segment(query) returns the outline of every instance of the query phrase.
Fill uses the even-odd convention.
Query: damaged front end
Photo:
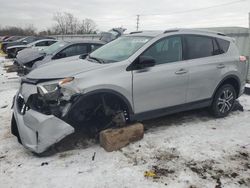
[[[68,124],[64,119],[74,100],[77,100],[78,92],[73,89],[72,84],[74,77],[69,77],[69,78],[49,80],[39,80],[23,79],[19,90],[14,99],[14,103],[13,108],[14,114],[12,122],[12,133],[18,137],[20,142],[27,148],[31,150],[36,153],[42,153],[52,145],[58,142],[65,137],[75,131],[75,128]]]

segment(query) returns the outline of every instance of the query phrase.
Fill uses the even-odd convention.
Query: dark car
[[[2,50],[5,54],[7,52],[7,48],[12,46],[19,45],[26,45],[35,41],[43,39],[55,39],[52,37],[36,36],[27,36],[29,37],[25,37],[15,41],[7,41],[2,43]]]
[[[11,46],[7,48],[7,52],[6,52],[8,57],[11,58],[15,58],[18,52],[26,48],[35,48],[39,50],[41,50],[55,43],[56,42],[58,41],[54,39],[40,39],[42,40],[38,40],[34,42],[24,45],[19,45]]]
[[[29,48],[31,49],[25,49],[21,51],[17,54],[16,59],[14,63],[18,66],[18,74],[20,75],[24,75],[31,71],[33,69],[39,66],[47,63],[51,61],[63,58],[85,54],[89,53],[93,51],[101,46],[105,44],[105,42],[98,40],[99,41],[91,40],[83,40],[79,41],[59,41],[46,48],[45,49],[40,51],[35,49]]]

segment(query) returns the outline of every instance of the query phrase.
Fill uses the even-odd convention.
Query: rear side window
[[[42,42],[38,42],[35,46],[47,46],[46,43],[47,45],[47,41],[40,41]]]
[[[221,53],[226,53],[227,52],[229,48],[230,42],[222,39],[216,38],[217,41],[220,48]]]
[[[202,36],[195,36],[189,35],[191,36],[185,36],[186,50],[186,59],[194,59],[198,58],[207,57],[214,55],[213,38]]]

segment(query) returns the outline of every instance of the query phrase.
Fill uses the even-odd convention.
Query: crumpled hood
[[[25,49],[19,52],[16,57],[16,61],[20,64],[25,64],[40,58],[46,55],[46,54],[42,52],[44,51],[39,51],[38,49],[34,48],[29,48]]]
[[[101,68],[104,66],[108,66],[104,64],[100,64],[81,59],[77,59],[79,60],[65,61],[59,61],[52,63],[46,64],[35,69],[29,73],[26,77],[26,78],[31,79],[54,79],[68,77],[73,76],[80,73],[89,71]]]

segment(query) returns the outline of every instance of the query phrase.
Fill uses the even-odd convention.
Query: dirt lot
[[[96,141],[87,139],[80,135],[73,135],[59,143],[55,148],[56,152],[52,156],[44,157],[39,157],[22,147],[10,133],[11,103],[14,95],[18,87],[18,77],[13,73],[4,73],[2,61],[0,71],[0,183],[0,187],[55,187],[115,187],[139,187],[202,188],[206,187],[210,188],[231,187],[250,187],[250,96],[244,95],[240,97],[240,102],[244,107],[244,112],[236,111],[232,113],[229,117],[221,119],[215,119],[208,114],[205,110],[199,110],[181,113],[145,122],[146,130],[144,139],[128,146],[119,151],[108,153],[101,148]],[[145,171],[154,173],[154,177],[144,177]]]

